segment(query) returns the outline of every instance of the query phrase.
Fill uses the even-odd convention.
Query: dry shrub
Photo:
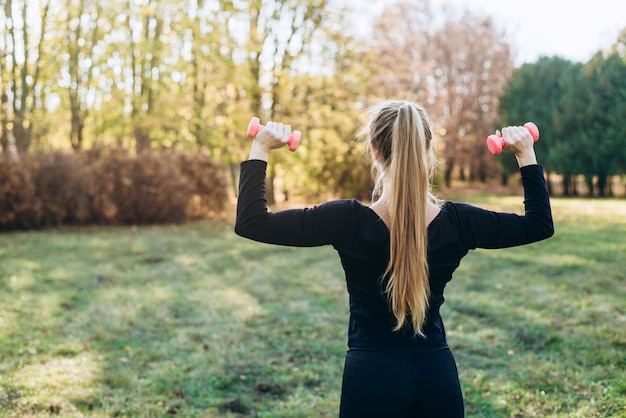
[[[91,217],[89,202],[91,190],[91,181],[92,177],[89,171],[89,167],[85,164],[85,157],[82,153],[42,152],[27,154],[23,160],[31,173],[38,200],[41,208],[37,226],[52,226],[74,224],[84,224],[89,222]]]
[[[0,229],[32,228],[56,225],[180,223],[192,219],[210,216],[223,208],[227,193],[220,169],[208,156],[200,153],[193,154],[168,151],[149,150],[136,156],[123,149],[96,149],[85,152],[67,153],[32,153],[19,160],[7,160],[0,165]]]
[[[146,151],[135,157],[130,156],[126,150],[100,151],[99,158],[95,159],[92,169],[95,177],[94,211],[100,223],[142,224],[151,223],[178,223],[186,221],[191,192],[191,188],[172,159],[167,154],[154,151]]]
[[[0,190],[0,230],[29,228],[37,226],[40,210],[40,205],[36,197],[35,188],[28,167],[20,160],[11,158],[4,156],[0,156]]]
[[[200,152],[192,154],[179,152],[174,155],[178,167],[180,167],[182,174],[188,181],[192,189],[192,196],[189,211],[189,216],[196,219],[218,214],[223,210],[228,200],[227,187],[221,168],[217,166],[209,156]]]

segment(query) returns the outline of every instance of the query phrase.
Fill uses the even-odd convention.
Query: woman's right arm
[[[268,154],[273,149],[279,148],[285,145],[290,134],[290,127],[268,121],[267,127],[260,131],[252,144],[248,160],[242,163],[241,168],[235,232],[241,236],[258,241],[273,244],[305,247],[327,245],[337,245],[345,236],[351,224],[352,215],[357,202],[345,200],[328,202],[311,208],[294,209],[272,212],[268,210],[265,192],[265,184]]]

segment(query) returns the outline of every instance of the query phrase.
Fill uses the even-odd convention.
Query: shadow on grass
[[[11,377],[0,381],[0,411],[4,414],[43,416],[52,413],[67,416],[158,416],[177,413],[185,416],[270,414],[276,416],[298,409],[321,417],[335,414],[345,342],[344,325],[347,317],[345,293],[337,259],[324,261],[329,255],[327,248],[316,254],[244,241],[234,235],[229,225],[203,223],[181,227],[94,228],[2,235],[0,241],[11,242],[13,249],[0,255],[2,278],[0,351],[10,354],[0,361],[0,374]]]
[[[194,241],[192,226],[183,233],[172,227],[172,239],[161,240],[162,228],[66,230],[3,235],[2,240],[11,243],[12,249],[1,262],[3,296],[1,311],[0,346],[2,353],[10,353],[2,359],[0,374],[4,376],[0,390],[0,411],[17,415],[57,413],[68,416],[87,412],[104,416],[127,414],[142,416],[172,412],[187,399],[175,380],[190,367],[185,361],[192,356],[202,357],[210,348],[204,326],[206,314],[189,301],[204,275],[197,272],[219,266],[218,261],[207,269],[201,257],[211,258],[199,252],[192,252],[182,241]],[[205,243],[199,249],[215,249]],[[224,233],[204,228],[202,232]],[[195,244],[201,244],[197,230]]]
[[[518,417],[542,415],[566,416],[576,410],[586,416],[617,417],[623,411],[624,383],[619,371],[626,367],[626,360],[623,355],[626,337],[620,324],[624,319],[623,301],[624,293],[619,281],[608,282],[602,278],[594,279],[594,275],[617,278],[621,272],[616,254],[608,255],[596,239],[596,247],[586,252],[582,249],[558,254],[543,250],[559,243],[548,242],[513,250],[479,251],[472,263],[464,265],[458,272],[448,294],[445,315],[449,331],[449,341],[457,357],[466,396],[468,416],[485,417]],[[595,252],[603,257],[602,262],[597,262]]]
[[[348,314],[347,297],[340,264],[332,249],[292,249],[262,245],[237,238],[227,224],[198,223],[180,227],[94,228],[0,235],[0,397],[0,415],[35,416],[166,416],[337,416]],[[622,373],[626,346],[622,255],[626,248],[614,237],[623,224],[613,220],[570,221],[563,216],[554,239],[521,249],[477,252],[466,259],[447,290],[442,313],[448,329],[449,341],[458,361],[469,417],[567,416],[620,416],[626,387]]]

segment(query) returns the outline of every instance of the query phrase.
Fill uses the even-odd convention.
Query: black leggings
[[[357,417],[361,418],[368,417],[436,417],[455,418],[464,416],[463,399],[455,361],[449,349],[444,349],[428,355],[416,363],[397,356],[376,351],[362,350],[349,351],[346,357],[343,378],[340,412],[340,418]]]

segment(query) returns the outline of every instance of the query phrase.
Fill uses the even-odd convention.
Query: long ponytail
[[[412,325],[415,333],[423,336],[422,327],[426,319],[430,289],[427,256],[427,226],[426,211],[429,200],[434,200],[430,189],[431,179],[435,164],[431,146],[432,134],[429,121],[425,111],[413,103],[401,101],[388,101],[379,106],[365,132],[371,144],[377,151],[384,165],[377,177],[376,191],[380,192],[383,182],[388,190],[388,210],[390,218],[390,258],[384,275],[387,279],[385,291],[388,297],[391,309],[397,321],[396,331],[404,327],[408,319]]]

